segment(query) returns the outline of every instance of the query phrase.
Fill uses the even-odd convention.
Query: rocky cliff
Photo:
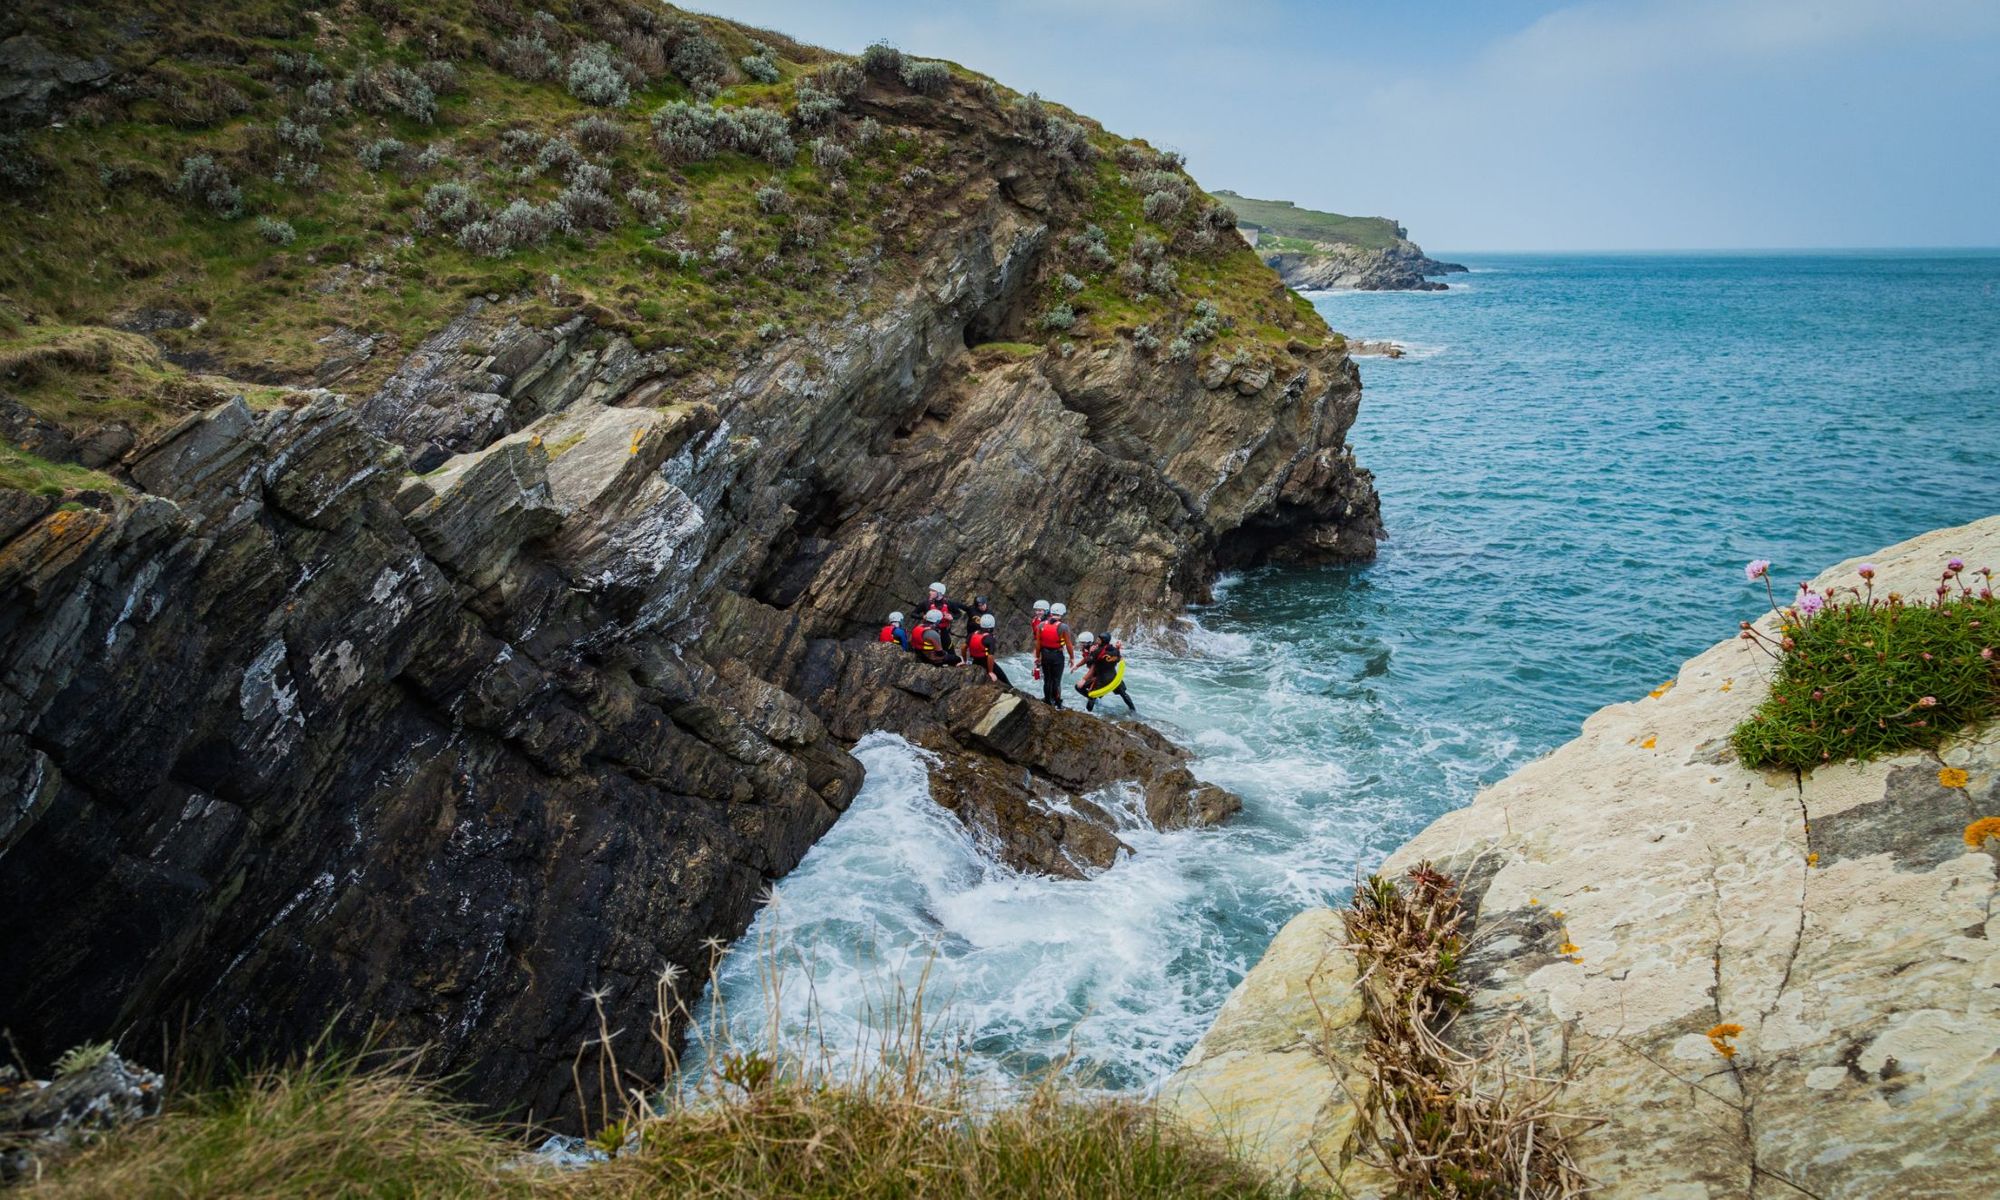
[[[1472,995],[1449,1033],[1460,1048],[1479,1048],[1511,1021],[1526,1022],[1545,1072],[1572,1071],[1560,1108],[1604,1119],[1575,1145],[1607,1197],[1990,1196],[2000,1153],[2000,957],[1994,840],[1975,850],[1961,836],[1973,819],[2000,814],[2000,729],[1972,728],[1940,751],[1795,773],[1748,771],[1734,761],[1727,735],[1766,696],[1769,659],[1734,639],[1695,657],[1650,697],[1600,710],[1576,739],[1433,824],[1383,864],[1389,874],[1428,860],[1464,881],[1473,930],[1461,971]],[[1351,1195],[1382,1195],[1382,1184],[1360,1163],[1341,1168],[1363,1085],[1347,1070],[1362,1048],[1354,968],[1335,912],[1302,913],[1279,934],[1167,1089],[1173,1105],[1199,1124],[1231,1130],[1271,1166],[1324,1185],[1331,1167]],[[1928,595],[1946,559],[2000,557],[2000,517],[1906,541],[1877,555],[1876,588]],[[1853,585],[1856,560],[1828,570],[1820,582]]]
[[[1408,238],[1408,232],[1400,223],[1384,218],[1356,217],[1302,208],[1290,202],[1252,199],[1226,190],[1214,193],[1236,213],[1240,228],[1265,260],[1294,291],[1339,289],[1445,291],[1448,285],[1427,277],[1467,271],[1463,265],[1433,260]]]
[[[763,892],[832,824],[861,781],[846,745],[871,728],[895,728],[933,752],[936,794],[1024,869],[1084,874],[1119,853],[1105,790],[1128,788],[1159,825],[1219,820],[1235,801],[1187,774],[1182,753],[1141,728],[1050,710],[861,640],[936,577],[990,597],[1020,639],[1029,600],[1060,597],[1096,628],[1161,622],[1239,563],[1367,556],[1379,531],[1375,493],[1343,442],[1360,396],[1357,373],[1319,321],[1198,208],[1143,222],[1111,159],[1152,164],[1151,151],[952,68],[872,54],[866,69],[767,35],[640,5],[582,4],[560,21],[523,4],[368,6],[344,25],[288,7],[91,22],[94,10],[29,7],[39,62],[103,54],[112,76],[14,89],[64,124],[13,138],[7,228],[47,231],[6,256],[4,409],[13,441],[0,471],[0,962],[0,1022],[37,1062],[85,1038],[210,1040],[227,1052],[281,1053],[333,1034],[427,1045],[468,1096],[497,1111],[563,1119],[593,991],[625,1021],[646,1015],[663,968],[701,986],[709,940],[740,934]],[[164,139],[212,158],[120,192],[117,171]],[[341,189],[299,181],[307,118]],[[565,186],[505,159],[515,145],[570,165]],[[469,197],[495,228],[452,237],[447,207]],[[1143,297],[1117,293],[1115,255],[1151,265]],[[501,206],[478,197],[525,186],[556,197]],[[250,201],[288,216],[253,233],[239,211]],[[600,58],[645,96],[615,103]],[[226,190],[284,155],[280,182]],[[418,154],[425,119],[454,135]],[[458,161],[459,192],[428,181]]]

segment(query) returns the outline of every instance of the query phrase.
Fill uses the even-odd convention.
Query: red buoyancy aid
[[[885,643],[897,641],[895,634],[897,626],[891,624],[885,624],[881,630],[878,640]]]
[[[914,633],[910,646],[913,651],[924,652],[935,650],[942,651],[942,639],[937,628],[926,624]]]
[[[1036,632],[1037,645],[1043,649],[1060,649],[1064,647],[1064,628],[1061,622],[1053,620],[1047,620],[1038,625]]]
[[[990,635],[983,630],[973,634],[968,642],[967,651],[968,657],[975,661],[985,661],[989,656],[989,650],[988,643]]]

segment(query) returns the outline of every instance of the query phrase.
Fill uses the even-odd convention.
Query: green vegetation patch
[[[412,1072],[407,1061],[362,1070],[352,1059],[321,1060],[175,1099],[158,1119],[113,1134],[72,1159],[44,1164],[42,1180],[18,1193],[26,1200],[116,1196],[288,1197],[292,1196],[423,1197],[427,1200],[630,1200],[666,1196],[695,1200],[764,1196],[846,1198],[920,1196],[951,1200],[991,1197],[1050,1197],[1272,1200],[1290,1194],[1228,1154],[1167,1122],[1150,1107],[1049,1089],[992,1111],[972,1110],[961,1096],[888,1087],[756,1082],[753,1093],[700,1106],[670,1105],[661,1116],[616,1125],[591,1140],[615,1156],[581,1170],[562,1170],[529,1157],[530,1144],[476,1118]]]
[[[1213,194],[1235,210],[1242,224],[1260,228],[1286,242],[1278,249],[1299,249],[1309,251],[1316,242],[1344,243],[1372,249],[1388,249],[1403,237],[1396,221],[1380,217],[1357,217],[1302,208],[1288,201],[1272,201],[1247,198],[1225,190]],[[1270,249],[1269,240],[1260,242],[1260,249]]]
[[[2000,603],[1992,597],[1990,572],[1969,575],[1961,566],[1946,571],[1935,596],[1918,603],[1896,595],[1877,597],[1865,575],[1863,587],[1836,589],[1832,596],[1803,590],[1798,601],[1779,610],[1781,625],[1775,637],[1747,625],[1742,635],[1769,650],[1778,660],[1770,696],[1732,733],[1732,744],[1746,766],[1807,770],[1827,762],[1868,759],[1911,749],[1934,749],[1956,731],[2000,713]]]
[[[123,491],[123,487],[107,475],[72,464],[49,462],[8,442],[0,441],[0,488],[22,490],[53,498],[79,491],[100,491],[112,493]]]

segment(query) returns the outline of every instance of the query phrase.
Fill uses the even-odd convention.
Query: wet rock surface
[[[924,276],[849,316],[775,340],[733,373],[685,376],[583,313],[552,328],[530,328],[484,300],[419,345],[371,396],[302,392],[270,411],[232,402],[190,416],[107,463],[133,490],[58,506],[18,493],[0,499],[0,816],[1,1018],[32,1056],[119,1032],[187,1028],[227,1049],[282,1050],[376,1026],[397,1043],[432,1044],[467,1096],[508,1115],[563,1120],[573,1102],[569,1061],[592,1027],[583,993],[600,989],[621,1020],[644,1019],[664,965],[699,987],[712,938],[730,939],[855,794],[862,773],[845,747],[871,729],[895,729],[934,755],[935,793],[1016,866],[1070,876],[1108,866],[1137,814],[1162,827],[1220,820],[1234,799],[1191,778],[1184,755],[1142,725],[1054,711],[859,641],[938,576],[1017,615],[1037,596],[1062,597],[1094,627],[1135,630],[1204,597],[1218,570],[1271,559],[1364,557],[1380,530],[1373,487],[1344,445],[1360,384],[1341,352],[1296,344],[1208,389],[1190,366],[1138,355],[1126,344],[1024,359],[979,348],[1024,313],[1056,186],[1045,159],[999,146],[992,187],[939,228]]]
[[[1511,1020],[1527,1023],[1541,1064],[1575,1064],[1561,1107],[1606,1118],[1577,1144],[1581,1162],[1607,1196],[1988,1197],[2000,1151],[2000,899],[1994,856],[1964,843],[1968,823],[2000,812],[2000,728],[1971,728],[1941,750],[1793,773],[1746,771],[1728,754],[1727,734],[1768,695],[1769,658],[1733,639],[1685,663],[1671,689],[1593,714],[1577,738],[1436,822],[1384,862],[1389,875],[1428,859],[1463,880],[1474,920],[1461,974],[1472,996],[1451,1027],[1461,1046],[1488,1045]],[[1313,986],[1325,1012],[1341,1004],[1340,971],[1354,972],[1332,913],[1317,909],[1295,919],[1249,976],[1166,1091],[1190,1118],[1253,1138],[1265,1162],[1324,1185],[1358,1099],[1323,1068],[1311,1085],[1285,1091],[1254,1086],[1259,1074],[1288,1068],[1301,1040],[1352,1061],[1354,1015],[1307,1021],[1293,995]],[[1984,563],[2000,556],[2000,517],[1919,537],[1875,555],[1877,587],[1922,595],[1953,555]],[[1386,1194],[1362,1168],[1349,1168],[1338,1180],[1350,1195]],[[1719,1054],[1708,1031],[1735,1024],[1734,1058]],[[1827,571],[1821,582],[1853,583],[1856,560]]]
[[[13,1067],[0,1068],[0,1183],[35,1177],[41,1159],[80,1145],[104,1133],[158,1113],[164,1094],[164,1081],[158,1073],[128,1063],[115,1053],[109,1053],[96,1063],[50,1080],[23,1079]]]

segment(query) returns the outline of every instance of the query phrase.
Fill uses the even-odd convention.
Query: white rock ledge
[[[1994,856],[1968,850],[1961,835],[1973,818],[2000,814],[2000,724],[1969,731],[1941,752],[1825,767],[1805,776],[1744,770],[1728,747],[1730,730],[1768,694],[1769,658],[1734,638],[1688,661],[1668,689],[1594,713],[1577,738],[1440,819],[1386,860],[1385,874],[1431,859],[1463,881],[1476,916],[1464,976],[1474,991],[1454,1036],[1477,1040],[1517,1013],[1535,1030],[1540,1061],[1577,1064],[1563,1106],[1607,1119],[1579,1143],[1583,1164],[1607,1197],[1989,1197],[2000,1193],[2000,933]],[[1329,909],[1295,917],[1238,988],[1162,1096],[1191,1123],[1225,1133],[1267,1166],[1323,1187],[1353,1124],[1350,1098],[1325,1062],[1349,1060],[1361,1042],[1347,995],[1354,969]],[[2000,516],[1915,538],[1874,555],[1877,589],[1927,598],[1948,558],[2000,566]],[[1382,1181],[1357,1166],[1338,1180],[1351,1196],[1382,1195]],[[1742,1026],[1733,1061],[1715,1052],[1706,1031],[1723,1022]],[[1819,584],[1854,584],[1857,558],[1825,572]],[[1968,771],[1965,788],[1943,787],[1942,766]]]

